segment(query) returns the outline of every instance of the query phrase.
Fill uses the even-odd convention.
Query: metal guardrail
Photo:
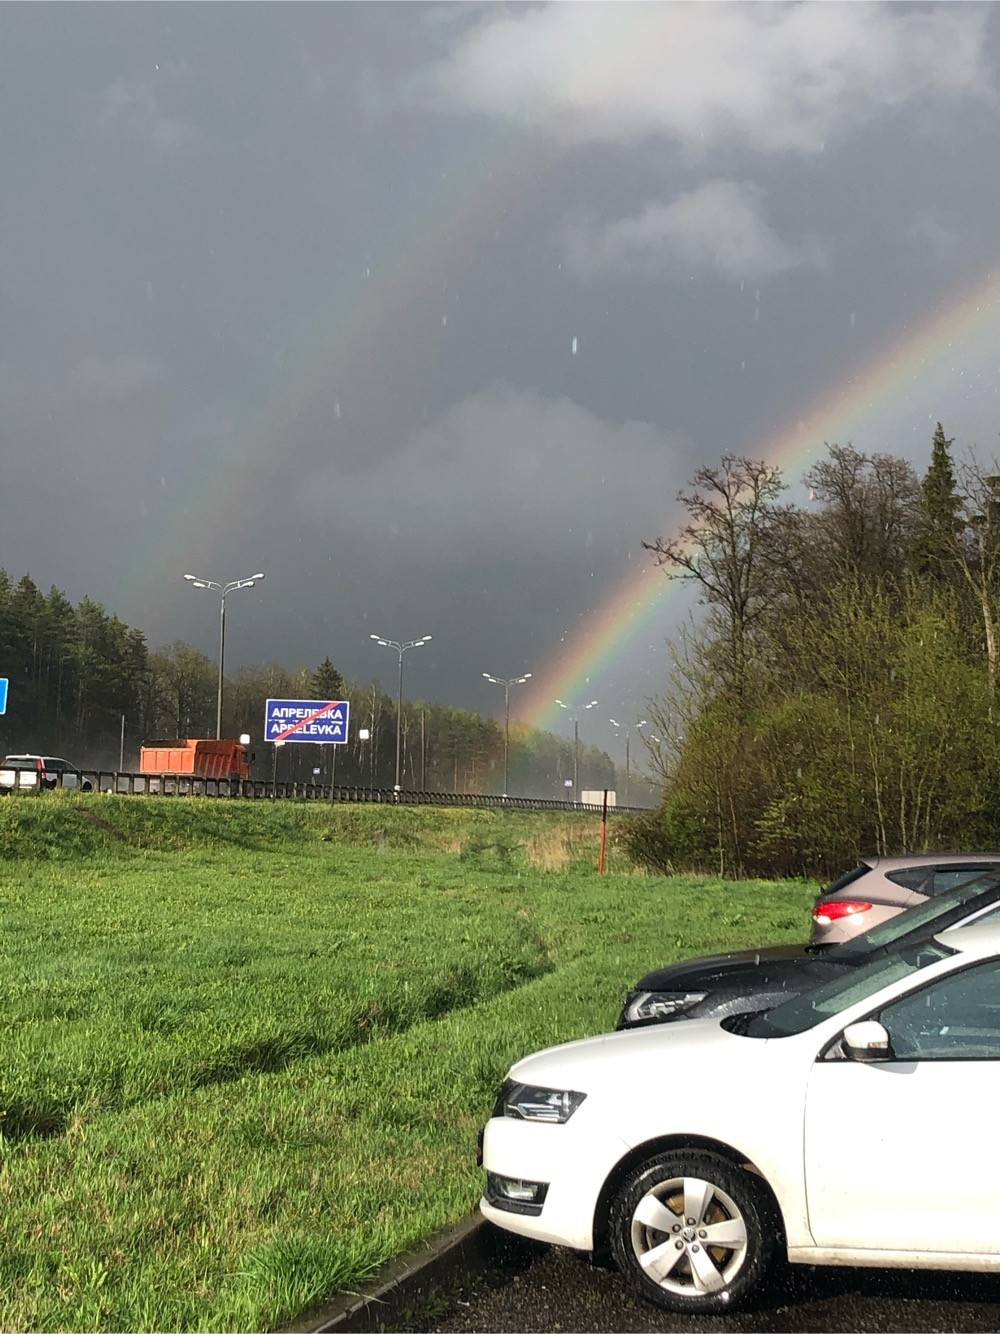
[[[445,793],[359,786],[326,785],[313,783],[209,778],[181,775],[106,771],[86,769],[71,781],[50,781],[39,787],[35,772],[23,771],[13,771],[14,784],[0,786],[0,793],[39,794],[56,786],[79,790],[90,783],[90,790],[128,795],[165,796],[195,796],[260,800],[298,800],[333,803],[428,805],[501,809],[577,811],[600,813],[603,805],[597,803],[569,802],[552,799],[465,793]],[[608,814],[639,814],[648,808],[608,804]]]

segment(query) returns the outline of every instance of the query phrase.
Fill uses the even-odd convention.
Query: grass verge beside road
[[[474,1138],[509,1063],[529,1050],[611,1027],[625,986],[654,963],[720,948],[804,937],[812,887],[634,875],[613,848],[608,876],[595,874],[599,819],[580,814],[297,806],[53,793],[0,800],[3,1073],[0,1077],[0,1329],[260,1329],[279,1324],[317,1300],[356,1286],[381,1264],[470,1210],[479,1194]]]

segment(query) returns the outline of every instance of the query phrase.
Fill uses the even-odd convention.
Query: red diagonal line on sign
[[[271,738],[272,742],[285,739],[293,732],[302,728],[313,721],[337,706],[343,701],[331,701],[313,714],[303,719],[299,720],[286,730],[276,737]]]

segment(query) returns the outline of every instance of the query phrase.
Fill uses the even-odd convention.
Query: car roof
[[[72,762],[62,757],[51,755],[44,755],[33,753],[26,753],[22,754],[7,754],[1,762],[31,760],[44,762],[49,761],[57,761],[65,764],[72,765]]]
[[[986,956],[993,954],[1000,955],[1000,923],[990,920],[963,926],[953,927],[935,935],[934,939],[949,948],[962,953],[969,953]]]
[[[960,866],[988,862],[1000,865],[1000,852],[996,851],[953,853],[948,852],[917,854],[898,856],[875,856],[862,858],[862,863],[872,869],[887,871],[929,865],[951,865]]]

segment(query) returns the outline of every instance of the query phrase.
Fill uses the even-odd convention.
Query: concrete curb
[[[477,1213],[436,1235],[413,1251],[386,1266],[362,1293],[340,1295],[328,1304],[315,1307],[284,1328],[281,1334],[350,1334],[355,1331],[370,1334],[405,1323],[408,1318],[412,1319],[436,1294],[454,1292],[487,1273],[509,1267],[522,1267],[527,1259],[524,1246],[517,1237],[494,1227]]]

